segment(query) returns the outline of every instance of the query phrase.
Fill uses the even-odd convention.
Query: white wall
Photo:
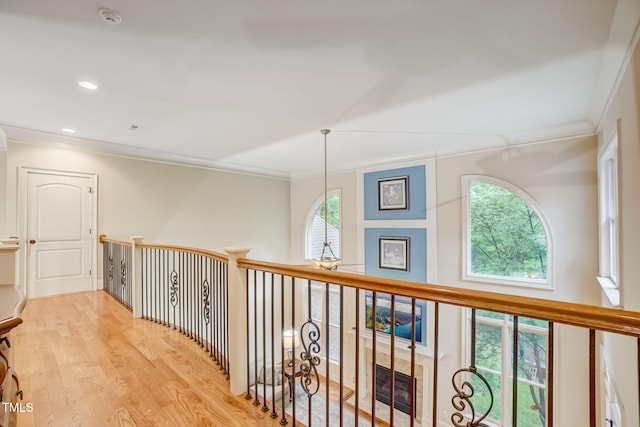
[[[6,201],[6,191],[7,185],[6,180],[7,176],[6,161],[6,154],[7,154],[5,149],[0,148],[0,199],[3,203],[0,207],[0,238],[4,238],[9,237],[7,229],[6,220],[6,216],[8,208]]]
[[[625,310],[640,311],[640,263],[637,258],[640,253],[640,223],[638,219],[640,211],[640,198],[638,192],[640,185],[640,45],[636,45],[633,55],[601,124],[598,139],[600,149],[607,143],[619,124],[618,142],[619,190],[620,281],[622,303]],[[637,343],[635,339],[609,336],[604,336],[605,356],[626,417],[627,425],[640,425],[637,368]],[[602,293],[602,302],[605,306],[609,304],[606,296]]]
[[[98,232],[117,239],[126,239],[132,235],[143,235],[146,242],[184,245],[224,252],[223,248],[230,245],[251,247],[250,257],[287,263],[289,254],[289,181],[283,180],[126,158],[103,155],[21,143],[9,142],[7,154],[7,168],[1,179],[7,179],[8,233],[18,233],[16,226],[17,172],[18,166],[98,174]]]

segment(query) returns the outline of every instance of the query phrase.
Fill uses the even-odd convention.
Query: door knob
[[[32,239],[28,242],[31,244],[35,244],[36,242],[36,240]]]

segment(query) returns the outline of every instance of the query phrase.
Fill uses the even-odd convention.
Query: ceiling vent
[[[122,17],[118,14],[112,10],[104,8],[103,8],[99,10],[99,15],[102,19],[102,20],[108,24],[113,25],[117,25],[121,23],[122,19]]]

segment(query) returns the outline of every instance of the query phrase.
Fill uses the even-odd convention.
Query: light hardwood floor
[[[29,300],[23,315],[24,323],[14,331],[15,365],[24,395],[23,404],[32,402],[34,411],[18,415],[19,426],[240,426],[278,426],[278,419],[274,420],[243,398],[230,395],[228,384],[219,368],[198,345],[178,332],[146,320],[138,319],[103,292],[98,291]]]

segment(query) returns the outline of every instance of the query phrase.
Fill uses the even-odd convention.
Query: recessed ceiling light
[[[82,87],[86,89],[92,90],[96,90],[98,87],[95,83],[88,81],[81,81],[77,83]]]
[[[119,14],[114,11],[110,9],[105,8],[101,8],[100,10],[99,8],[99,15],[103,21],[110,25],[117,25],[121,23],[122,19],[122,18]]]
[[[76,130],[75,129],[67,128],[63,128],[62,130],[63,132],[72,134],[76,133]]]
[[[135,124],[131,124],[128,129],[131,131],[136,131],[140,129],[140,126]]]

